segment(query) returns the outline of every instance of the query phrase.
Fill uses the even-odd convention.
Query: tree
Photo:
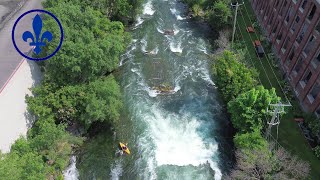
[[[263,86],[259,86],[251,90],[240,95],[235,99],[230,101],[228,104],[228,111],[231,115],[231,119],[234,127],[238,130],[243,133],[252,132],[256,130],[260,131],[263,126],[263,120],[267,114],[266,113],[267,106],[271,103],[275,103],[279,102],[280,98],[276,94],[275,89],[267,90]]]
[[[268,145],[267,140],[262,137],[260,131],[258,130],[256,130],[252,132],[242,133],[237,133],[234,138],[234,142],[237,148],[242,149],[253,149],[257,150],[266,149],[266,148]]]
[[[82,115],[81,119],[86,125],[90,125],[93,121],[107,121],[113,123],[120,118],[120,111],[122,107],[122,98],[119,86],[112,75],[111,75],[106,78],[101,79],[88,84],[88,91],[86,101],[85,113]]]
[[[227,179],[237,180],[248,179],[304,179],[308,177],[310,169],[309,165],[305,162],[293,157],[287,152],[282,148],[277,149],[272,152],[267,148],[262,150],[256,150],[252,149],[238,150],[236,151],[236,155],[237,163],[235,169],[231,171],[230,175],[225,178]]]
[[[129,36],[124,30],[124,26],[119,22],[112,22],[103,16],[100,12],[89,7],[82,7],[79,5],[75,5],[70,2],[66,3],[62,2],[53,7],[47,9],[55,14],[60,20],[63,26],[66,35],[62,47],[59,52],[48,61],[45,62],[46,78],[49,82],[54,82],[60,86],[83,83],[91,81],[97,78],[108,74],[115,70],[118,66],[120,56],[124,51],[129,40]],[[54,37],[60,37],[59,35],[60,31],[56,25],[56,22],[52,19],[44,19],[44,23],[49,27]],[[50,43],[46,50],[51,53],[56,48],[55,44],[58,44],[59,38],[54,38],[53,42]]]
[[[112,123],[118,120],[120,115],[120,111],[122,107],[122,97],[119,86],[112,75],[107,76],[109,77],[98,79],[87,84],[72,86],[66,86],[58,89],[49,85],[45,84],[33,89],[34,97],[27,97],[28,109],[34,114],[41,118],[53,115],[55,120],[60,123],[69,123],[79,121],[88,128],[93,121],[107,121]]]
[[[91,7],[96,10],[101,12],[102,13],[108,18],[112,20],[120,20],[125,23],[128,19],[131,21],[135,18],[141,8],[141,6],[143,2],[142,0],[80,0],[82,1],[76,0],[48,0],[43,3],[45,8],[55,7],[63,3],[70,2],[77,5],[81,6],[82,8],[87,7]]]
[[[237,60],[243,58],[227,50],[225,50],[222,54],[215,58],[215,61],[213,67],[213,71],[217,84],[217,85],[223,96],[225,101],[228,102],[236,97],[240,94],[249,91],[251,88],[256,86],[257,82],[256,80],[257,74],[254,70],[248,68],[243,64]]]
[[[1,179],[12,180],[20,179],[31,180],[42,179],[46,179],[46,168],[42,159],[38,154],[31,152],[25,153],[27,154],[19,155],[14,152],[0,156],[0,175]]]
[[[229,25],[229,21],[231,16],[231,11],[229,7],[229,4],[222,0],[218,0],[220,1],[215,2],[213,6],[209,12],[208,13],[209,21],[210,25],[216,29],[218,31],[225,28]]]

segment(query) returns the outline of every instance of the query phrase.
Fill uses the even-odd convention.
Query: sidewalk
[[[27,94],[31,94],[29,88],[40,82],[41,78],[41,72],[39,68],[35,62],[23,60],[19,68],[13,76],[9,82],[0,94],[0,150],[3,152],[8,152],[12,143],[21,135],[26,135],[27,129],[31,125],[29,121],[32,119],[29,115],[27,111],[27,105],[25,101],[25,97]]]
[[[13,45],[11,38],[11,32],[15,21],[23,13],[32,9],[41,9],[41,0],[27,0],[23,5],[23,7],[13,6],[13,5],[16,0],[2,0],[0,3],[0,15],[8,17],[4,19],[1,19],[0,44],[0,150],[3,152],[8,152],[12,143],[21,135],[26,135],[29,124],[28,120],[27,106],[25,102],[25,98],[26,94],[30,94],[30,88],[41,80],[41,73],[35,62],[22,60],[23,57],[17,52]],[[22,37],[23,30],[30,29],[32,25],[32,19],[24,21],[18,25],[24,28],[17,29],[15,35]],[[30,46],[23,44],[19,46],[23,52],[27,52],[30,50]],[[24,2],[25,0],[20,1]]]

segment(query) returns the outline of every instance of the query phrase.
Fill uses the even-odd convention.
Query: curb
[[[21,61],[12,73],[8,79],[0,90],[0,95],[2,92],[8,84],[12,78],[21,66],[25,60],[25,58],[21,60]]]
[[[8,84],[12,78],[21,66],[26,59],[24,58],[23,58],[20,63],[19,63],[11,74],[8,79],[5,83],[1,88],[0,91],[0,96],[2,92]],[[28,52],[29,55],[34,48],[33,46]]]
[[[16,13],[20,11],[25,4],[26,4],[27,0],[22,0],[18,5],[18,7],[16,8],[10,13],[5,17],[4,21],[0,23],[0,30],[1,30],[6,26],[7,22],[9,22]]]

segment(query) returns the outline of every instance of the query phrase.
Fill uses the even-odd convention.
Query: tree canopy
[[[256,130],[262,130],[264,120],[267,115],[266,110],[270,103],[277,103],[281,100],[276,94],[275,89],[268,90],[261,86],[256,87],[258,88],[254,88],[249,91],[242,94],[228,103],[228,111],[231,115],[231,119],[234,127],[241,132],[252,132]]]
[[[79,5],[75,5],[70,2],[66,3],[63,2],[54,7],[48,8],[48,10],[55,14],[61,21],[66,35],[62,47],[59,52],[48,61],[45,62],[46,76],[50,82],[54,82],[60,85],[64,85],[77,84],[93,80],[97,77],[109,74],[118,67],[120,55],[123,53],[129,40],[129,36],[124,30],[124,26],[119,22],[112,22],[103,16],[100,12],[88,7],[83,8]],[[56,32],[56,34],[60,32],[56,26],[52,25],[52,32]],[[51,24],[55,24],[52,19],[48,19],[43,23]],[[49,46],[47,51],[52,51],[51,49],[56,47]]]
[[[239,61],[237,55],[230,51],[226,50],[221,55],[217,56],[214,60],[215,60],[213,68],[214,75],[217,82],[217,85],[223,96],[225,101],[228,102],[236,97],[240,94],[248,91],[257,85],[256,79],[257,75],[256,71],[248,68],[244,64]]]

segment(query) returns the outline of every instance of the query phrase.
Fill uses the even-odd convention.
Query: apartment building
[[[315,112],[318,117],[320,117],[320,0],[251,0],[251,4],[254,10],[260,24],[265,31],[268,38],[273,45],[274,52],[278,56],[283,72],[287,77],[292,87],[304,110],[308,112]]]

